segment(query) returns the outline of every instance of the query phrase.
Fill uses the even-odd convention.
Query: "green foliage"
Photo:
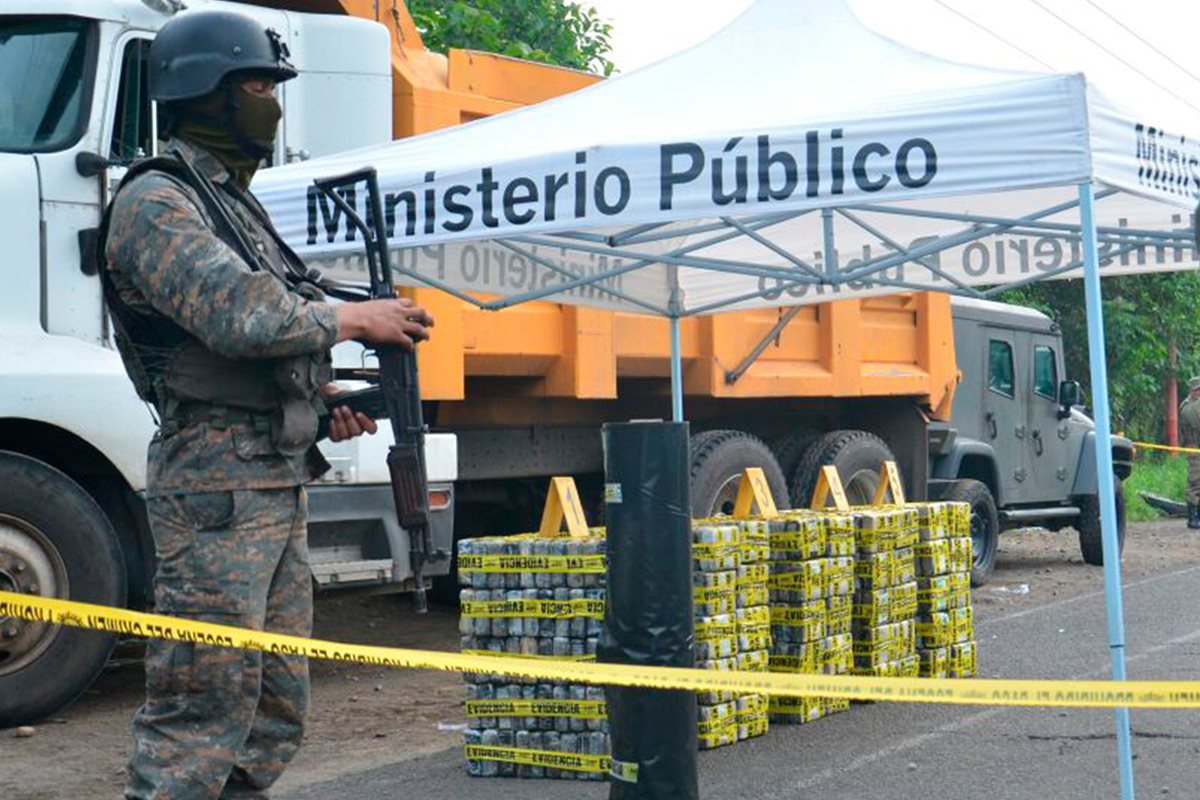
[[[1126,501],[1127,519],[1134,522],[1166,519],[1163,515],[1145,504],[1138,493],[1143,491],[1182,502],[1185,498],[1187,461],[1185,457],[1166,457],[1155,454],[1138,457],[1131,475],[1124,485]],[[1183,525],[1183,520],[1178,524]]]
[[[1158,442],[1164,440],[1165,379],[1173,371],[1181,386],[1179,400],[1184,397],[1187,378],[1200,373],[1200,274],[1193,272],[1107,278],[1103,282],[1106,352],[1114,430],[1123,432],[1135,439]],[[999,300],[1038,308],[1056,320],[1063,330],[1067,377],[1079,380],[1090,398],[1090,387],[1085,300],[1081,280],[1045,282],[1004,293]],[[1178,354],[1172,371],[1169,348],[1173,339]]]
[[[609,75],[615,66],[605,57],[610,51],[611,25],[601,21],[595,8],[564,0],[408,0],[407,6],[429,49],[444,53],[450,48],[473,49]]]

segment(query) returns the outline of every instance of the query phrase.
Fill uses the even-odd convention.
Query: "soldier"
[[[404,299],[330,305],[310,272],[280,238],[247,188],[258,165],[271,154],[281,112],[273,87],[297,75],[277,34],[247,17],[218,10],[181,14],[164,26],[150,50],[150,92],[162,109],[169,138],[165,156],[134,164],[115,196],[103,225],[105,295],[126,367],[140,395],[156,409],[160,427],[148,449],[147,508],[157,556],[155,609],[169,615],[303,636],[311,634],[312,596],[306,545],[306,502],[303,484],[329,468],[314,445],[323,402],[333,391],[330,347],[346,339],[406,346],[427,337],[430,316]],[[301,657],[152,639],[146,655],[146,700],[131,723],[136,746],[129,768],[127,799],[262,798],[300,746],[309,694],[307,662]],[[329,415],[329,437],[335,441],[375,431],[375,422],[341,407]]]
[[[1189,394],[1180,406],[1179,415],[1179,436],[1181,446],[1188,448],[1200,448],[1200,392],[1200,375],[1188,381]],[[1189,529],[1200,529],[1200,455],[1188,453],[1187,489],[1186,498],[1188,516],[1187,525]]]

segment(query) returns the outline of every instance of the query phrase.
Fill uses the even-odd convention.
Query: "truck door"
[[[49,16],[23,24],[17,41],[26,40],[30,46],[6,48],[12,61],[0,66],[0,127],[35,130],[27,148],[37,166],[40,195],[40,325],[46,332],[98,343],[103,340],[100,298],[93,278],[81,272],[80,232],[97,225],[99,200],[96,182],[80,176],[75,165],[75,154],[83,148],[94,147],[95,138],[90,119],[97,70],[104,66],[99,25],[86,20],[64,16]],[[13,34],[6,28],[0,35],[5,41]],[[25,63],[17,63],[16,54],[25,54]]]
[[[1072,467],[1067,462],[1069,428],[1065,420],[1059,419],[1058,386],[1062,372],[1057,338],[1048,335],[1034,334],[1021,343],[1027,361],[1029,378],[1026,407],[1028,436],[1027,442],[1030,478],[1026,491],[1029,500],[1044,502],[1061,500],[1069,494]]]
[[[1016,345],[1014,331],[997,328],[983,327],[986,335],[985,365],[987,378],[983,398],[984,440],[993,446],[996,454],[1004,505],[1023,502],[1028,482],[1027,441],[1027,423],[1022,408],[1020,374],[1016,367]]]

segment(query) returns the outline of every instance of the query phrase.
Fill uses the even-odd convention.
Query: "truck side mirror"
[[[1077,381],[1065,380],[1060,383],[1058,397],[1061,408],[1059,416],[1064,418],[1070,414],[1070,410],[1080,402],[1081,387]]]

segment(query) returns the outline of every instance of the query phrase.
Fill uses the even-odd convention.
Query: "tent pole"
[[[681,360],[680,317],[677,313],[670,316],[671,352],[671,383],[672,405],[672,418],[674,422],[684,422],[683,405],[683,394]]]
[[[827,279],[832,283],[836,283],[838,275],[838,266],[835,248],[835,238],[833,212],[830,208],[821,208],[823,240],[823,264]]]
[[[1098,258],[1097,234],[1095,225],[1093,189],[1089,182],[1079,186],[1081,223],[1084,253],[1084,277],[1090,370],[1095,427],[1095,440],[1100,508],[1109,640],[1113,680],[1126,680],[1125,645],[1120,560],[1115,502],[1115,484],[1111,448],[1110,414],[1101,288]],[[1133,774],[1130,715],[1128,708],[1117,708],[1115,718],[1122,800],[1134,800],[1135,794]]]

